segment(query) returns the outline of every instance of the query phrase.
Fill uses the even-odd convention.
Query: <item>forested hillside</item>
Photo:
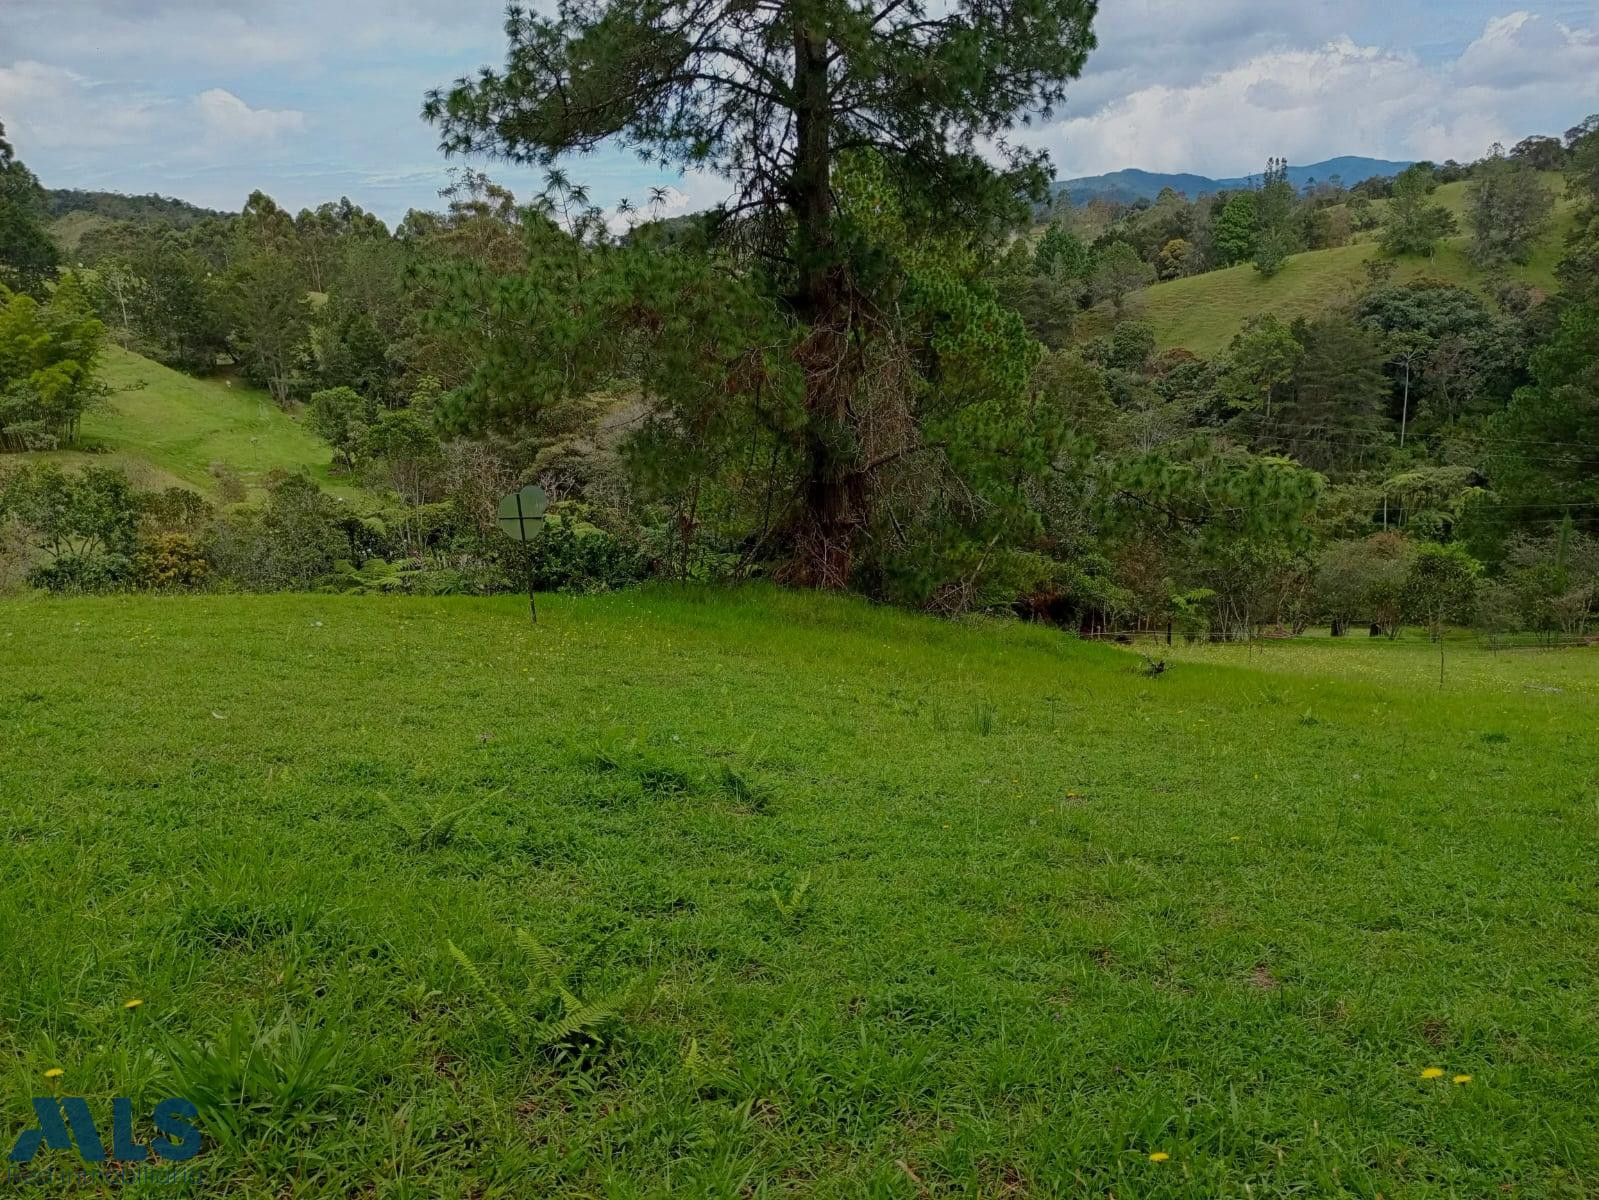
[[[1416,164],[1396,176],[1295,188],[1279,160],[1248,190],[1038,212],[1001,198],[980,222],[944,228],[905,178],[868,154],[836,162],[837,236],[872,251],[816,290],[882,335],[836,343],[803,321],[758,248],[774,227],[720,212],[656,222],[646,209],[619,225],[558,172],[541,195],[521,201],[479,173],[461,172],[442,212],[412,212],[392,231],[348,199],[291,214],[257,191],[234,217],[146,199],[103,199],[73,255],[84,269],[56,276],[46,237],[7,301],[9,335],[47,349],[7,390],[0,435],[9,449],[12,575],[66,587],[149,584],[133,565],[153,538],[185,561],[178,577],[249,585],[491,590],[513,586],[527,564],[495,535],[491,499],[517,480],[538,479],[555,498],[553,537],[536,552],[535,574],[549,586],[602,589],[644,579],[773,578],[850,589],[930,611],[1008,610],[1090,631],[1138,629],[1226,638],[1317,623],[1379,630],[1467,621],[1564,637],[1585,634],[1599,605],[1599,475],[1592,470],[1596,120],[1554,138],[1532,137],[1471,164]],[[197,493],[180,520],[145,515],[65,556],[47,530],[79,499],[49,471],[92,463],[88,476],[137,507],[142,489],[181,486]],[[49,200],[13,160],[19,211],[47,225]],[[121,463],[134,475],[113,487],[104,471]],[[136,353],[172,370],[135,369]]]
[[[179,199],[156,194],[138,195],[68,188],[44,189],[43,196],[44,209],[50,219],[49,231],[69,259],[77,252],[82,241],[89,233],[119,222],[181,228],[209,218],[220,218],[227,214],[194,205]]]
[[[45,212],[53,219],[80,212],[93,214],[109,221],[126,221],[182,228],[208,218],[225,217],[225,213],[195,205],[181,199],[154,194],[132,195],[119,192],[86,190],[73,188],[52,188],[44,190]]]

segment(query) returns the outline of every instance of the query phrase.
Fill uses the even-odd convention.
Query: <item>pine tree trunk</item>
[[[852,577],[857,537],[865,517],[866,484],[853,459],[848,399],[853,380],[847,362],[851,314],[846,282],[832,236],[830,93],[827,38],[802,28],[795,30],[794,89],[799,101],[796,107],[797,156],[793,174],[791,203],[796,217],[798,286],[794,310],[810,330],[799,351],[805,374],[805,403],[808,419],[806,443],[807,469],[801,508],[795,522],[793,558],[782,578],[803,586],[831,588],[846,587]]]

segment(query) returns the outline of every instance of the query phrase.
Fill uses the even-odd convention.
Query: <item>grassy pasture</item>
[[[1308,251],[1293,255],[1276,275],[1265,279],[1249,264],[1158,283],[1147,289],[1134,316],[1153,323],[1159,348],[1183,347],[1207,356],[1222,350],[1250,317],[1270,311],[1285,320],[1310,316],[1353,298],[1367,286],[1367,264],[1381,254],[1373,239],[1325,250]],[[1545,184],[1558,196],[1554,221],[1526,264],[1511,267],[1508,275],[1537,288],[1552,290],[1565,236],[1574,221],[1576,202],[1564,194],[1562,177],[1549,173]],[[1462,286],[1482,286],[1485,277],[1468,256],[1469,238],[1465,233],[1441,241],[1435,256],[1395,258],[1395,280],[1432,278]],[[1465,227],[1467,182],[1439,186],[1434,201],[1454,213]],[[1112,318],[1107,304],[1083,314],[1078,334],[1090,338],[1109,329]],[[1380,210],[1387,201],[1374,204]]]
[[[1430,689],[1437,700],[1441,654],[1424,629],[1410,628],[1399,642],[1371,641],[1361,629],[1335,640],[1322,630],[1294,640],[1263,639],[1250,644],[1178,644],[1168,649],[1162,644],[1143,646],[1151,655],[1189,662],[1236,666],[1257,672],[1294,675],[1310,683],[1325,678],[1358,680],[1425,692]],[[1599,648],[1577,649],[1570,653],[1555,652],[1527,634],[1507,641],[1498,649],[1470,634],[1452,631],[1444,645],[1444,692],[1464,691],[1481,703],[1498,694],[1572,694],[1590,700],[1599,699],[1599,673],[1595,661]]]
[[[274,402],[267,393],[236,380],[194,378],[112,345],[107,349],[100,375],[113,392],[106,403],[85,415],[78,450],[27,456],[67,462],[91,462],[122,466],[140,487],[187,486],[215,500],[217,484],[209,469],[213,462],[224,462],[236,470],[247,487],[255,491],[273,469],[307,471],[326,491],[352,499],[361,490],[331,473],[332,450]]]
[[[110,219],[100,214],[84,210],[64,214],[50,222],[49,232],[69,260],[76,254],[84,238],[91,233],[96,232],[113,224]]]
[[[31,1122],[29,1095],[133,1096],[135,1113],[174,1093],[203,1103],[205,1196],[1181,1196],[1582,1197],[1599,1191],[1598,652],[1452,652],[1451,685],[1438,689],[1429,646],[1362,642],[1180,651],[1173,669],[1151,679],[1138,655],[1028,627],[939,623],[838,599],[757,590],[544,598],[535,627],[518,601],[280,596],[3,600],[0,612],[0,1141]],[[601,1051],[564,1059],[538,1043],[559,1002],[518,928],[551,949],[567,987],[586,1000],[638,982]],[[150,1179],[120,1194],[166,1196]]]

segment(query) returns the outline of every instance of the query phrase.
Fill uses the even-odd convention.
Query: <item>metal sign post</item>
[[[501,499],[498,512],[500,528],[512,539],[525,544],[536,540],[543,531],[549,502],[546,493],[536,485],[529,485]],[[537,619],[534,591],[534,568],[530,553],[526,561],[528,594],[531,618],[535,624]]]

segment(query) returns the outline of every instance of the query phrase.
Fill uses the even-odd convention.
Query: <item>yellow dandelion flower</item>
[[[48,1079],[56,1079],[64,1076],[64,1069],[56,1067],[48,1069],[43,1072],[44,1077]]]
[[[1445,1073],[1442,1068],[1434,1067],[1428,1067],[1421,1072],[1421,1078],[1426,1079],[1434,1079],[1442,1077]]]
[[[1469,1084],[1473,1077],[1469,1074],[1458,1074],[1452,1077],[1452,1083],[1459,1085]]]
[[[123,1003],[124,1010],[132,1010],[137,1008],[143,1004],[143,1000],[139,998],[131,998]]]
[[[1163,1151],[1156,1151],[1148,1155],[1149,1161],[1157,1163],[1167,1161],[1170,1157],[1168,1153]]]

